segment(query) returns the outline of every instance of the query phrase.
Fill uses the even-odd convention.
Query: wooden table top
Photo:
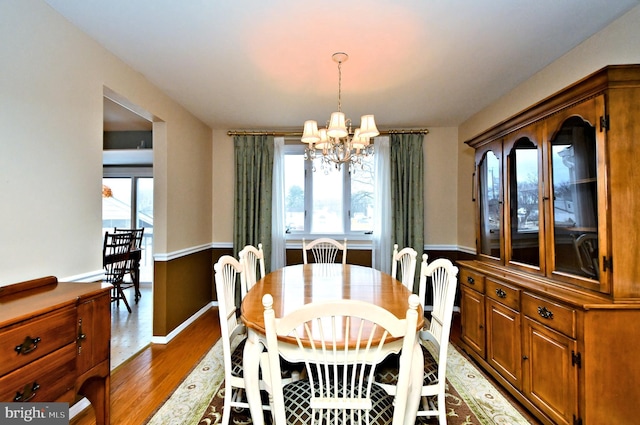
[[[276,317],[281,317],[305,304],[313,302],[341,299],[351,299],[364,301],[380,306],[393,313],[396,317],[404,319],[408,308],[408,297],[412,294],[402,283],[387,274],[375,269],[356,265],[328,264],[302,264],[285,267],[270,273],[256,283],[243,300],[241,308],[242,320],[247,327],[261,334],[265,334],[262,299],[264,294],[270,293],[274,299],[273,307]],[[424,323],[422,307],[418,307],[418,329],[421,329]]]

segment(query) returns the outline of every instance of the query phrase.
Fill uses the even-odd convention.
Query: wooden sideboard
[[[97,425],[109,425],[110,391],[110,335],[111,331],[110,308],[110,285],[102,283],[77,283],[59,282],[51,276],[0,287],[0,391],[0,402],[67,402],[71,405],[84,395],[93,405]]]

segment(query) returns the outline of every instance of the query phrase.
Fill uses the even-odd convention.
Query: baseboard
[[[82,398],[76,403],[69,407],[69,417],[70,421],[74,419],[74,417],[81,413],[83,411],[87,408],[91,406],[91,404],[87,398]]]
[[[151,343],[158,344],[166,344],[174,338],[182,331],[211,308],[218,305],[217,301],[212,301],[203,307],[197,312],[186,320],[166,336],[152,336]]]

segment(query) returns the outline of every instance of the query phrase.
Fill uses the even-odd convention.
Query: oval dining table
[[[266,345],[262,298],[266,294],[271,294],[273,298],[273,307],[276,317],[281,317],[308,303],[341,299],[352,299],[368,302],[384,308],[403,320],[409,307],[408,300],[411,293],[402,283],[389,275],[373,268],[355,265],[329,264],[299,264],[285,267],[270,273],[258,281],[247,293],[241,304],[241,319],[247,328],[248,335],[243,354],[243,372],[246,394],[253,423],[257,425],[263,425],[264,422],[259,382],[259,364],[260,356]],[[404,424],[414,424],[418,409],[423,376],[423,358],[417,337],[412,360],[410,385]],[[402,345],[402,339],[385,343],[384,350],[390,353],[398,353]],[[419,305],[417,331],[421,330],[424,324],[424,313]]]

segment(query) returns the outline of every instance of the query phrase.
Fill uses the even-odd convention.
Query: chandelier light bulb
[[[379,136],[379,132],[376,126],[374,116],[372,115],[363,115],[361,118],[360,135],[361,137],[368,138]]]
[[[301,140],[303,143],[307,143],[312,144],[318,142],[320,139],[318,132],[317,122],[314,120],[308,120],[304,122],[304,127],[303,134]]]
[[[346,121],[345,114],[341,112],[333,112],[331,115],[329,126],[327,130],[327,136],[334,138],[342,138],[347,136],[348,132],[346,126]]]

